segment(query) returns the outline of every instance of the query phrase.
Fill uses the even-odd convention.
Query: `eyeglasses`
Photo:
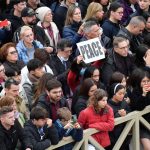
[[[12,54],[11,55],[19,53],[17,51],[13,51],[8,53]]]

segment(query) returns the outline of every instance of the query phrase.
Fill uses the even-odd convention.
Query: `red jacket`
[[[106,147],[110,145],[110,140],[109,136],[108,131],[112,131],[114,127],[114,118],[113,111],[111,107],[107,105],[108,109],[108,111],[101,115],[100,114],[96,114],[95,110],[94,110],[93,106],[90,106],[82,111],[81,111],[79,116],[78,121],[84,129],[90,128],[94,128],[98,130],[100,130],[101,131],[95,134],[91,136],[93,136],[93,137],[101,146]]]

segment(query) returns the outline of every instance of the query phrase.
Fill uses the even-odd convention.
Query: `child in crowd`
[[[128,104],[124,99],[124,98],[126,91],[125,87],[120,83],[113,83],[110,88],[110,93],[111,97],[108,102],[108,104],[112,107],[114,114],[114,116],[115,118],[120,117],[126,116],[130,111],[129,105]],[[115,144],[124,128],[125,124],[126,123],[115,126],[114,130],[111,133],[110,131],[111,146],[106,150],[112,150]],[[130,136],[128,135],[126,139],[122,145],[120,149],[121,150],[129,150]]]
[[[31,120],[27,121],[24,127],[24,130],[26,135],[29,139],[33,147],[33,150],[45,150],[47,148],[51,145],[53,145],[58,144],[59,140],[58,132],[57,131],[55,127],[52,123],[52,120],[48,118],[47,119],[48,114],[46,110],[43,108],[38,106],[36,107],[35,107],[31,110],[30,119]]]
[[[81,124],[84,129],[93,128],[94,128],[100,131],[100,132],[97,133],[92,135],[92,136],[99,144],[105,148],[110,145],[110,140],[108,132],[113,130],[114,126],[114,116],[112,108],[108,105],[107,106],[107,101],[108,97],[106,91],[105,91],[101,89],[97,89],[94,93],[89,99],[89,106],[85,109],[80,112],[78,119],[79,123]],[[91,149],[90,147],[89,149]],[[91,145],[90,146],[91,148]]]
[[[58,118],[55,122],[55,125],[58,130],[58,135],[59,133],[60,141],[62,139],[66,140],[64,139],[68,136],[72,136],[72,138],[73,138],[75,142],[77,142],[81,140],[82,140],[83,136],[83,129],[82,129],[77,121],[76,116],[74,115],[72,115],[71,111],[66,107],[62,107],[57,110],[57,115],[59,119]],[[74,143],[70,143],[68,144],[63,146],[57,149],[60,150],[72,150]]]

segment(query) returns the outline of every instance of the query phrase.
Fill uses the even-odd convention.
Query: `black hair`
[[[50,80],[49,80],[46,85],[46,89],[49,91],[51,91],[53,89],[57,88],[62,87],[61,81],[60,83],[58,80],[54,79]]]
[[[57,50],[60,51],[65,51],[63,50],[67,47],[72,47],[72,44],[70,40],[64,38],[64,39],[59,40],[57,44]]]
[[[12,78],[8,78],[5,82],[5,88],[10,89],[11,85],[19,85],[19,82],[18,82]]]
[[[118,2],[112,2],[110,5],[107,15],[108,19],[110,16],[111,11],[115,12],[116,11],[118,10],[116,9],[123,8],[122,4]]]
[[[119,90],[124,89],[126,88],[121,84],[119,83],[114,83],[110,86],[109,97],[112,98]]]
[[[134,70],[133,71],[131,75],[128,80],[128,85],[132,87],[133,88],[142,90],[141,89],[141,82],[144,77],[146,77],[150,79],[150,73],[142,69],[138,68],[137,68]]]
[[[8,77],[12,77],[18,75],[22,74],[20,73],[22,72],[18,69],[16,67],[14,71],[14,69],[9,69],[5,70],[5,75]]]
[[[35,107],[31,110],[30,117],[30,119],[34,120],[33,119],[37,120],[42,119],[46,119],[48,116],[48,112],[46,111],[47,110],[39,106],[37,106]]]
[[[43,67],[44,64],[39,60],[39,59],[35,58],[31,60],[27,63],[27,67],[29,72],[32,71],[33,71],[38,68]]]
[[[85,71],[83,76],[83,80],[87,78],[91,78],[95,70],[100,70],[94,66],[88,66]]]
[[[136,48],[136,57],[135,61],[137,66],[140,67],[138,66],[144,67],[145,66],[145,62],[143,58],[144,57],[146,53],[149,48],[147,45],[142,44],[140,45]]]
[[[81,85],[79,92],[79,96],[83,96],[88,97],[90,96],[88,94],[90,89],[93,85],[97,85],[96,84],[93,79],[89,78],[88,78],[86,79],[85,79]]]

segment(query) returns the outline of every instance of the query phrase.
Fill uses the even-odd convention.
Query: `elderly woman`
[[[41,7],[36,10],[37,14],[37,18],[39,19],[39,23],[38,21],[37,25],[43,28],[49,40],[50,44],[53,47],[51,50],[50,47],[48,51],[46,48],[47,51],[52,52],[54,47],[55,48],[57,47],[57,43],[60,38],[59,31],[56,25],[52,20],[52,14],[51,9],[45,6],[43,7]]]
[[[20,33],[21,41],[20,39],[16,47],[16,48],[18,52],[19,60],[22,60],[26,65],[28,62],[28,61],[34,58],[34,53],[35,49],[39,48],[43,48],[43,46],[39,41],[35,40],[34,39],[34,35],[32,30],[33,29],[28,26],[25,26],[21,27],[21,29]]]
[[[5,67],[5,71],[7,74],[8,70],[10,72],[12,70],[21,71],[21,70],[24,66],[24,65],[23,61],[18,60],[18,54],[16,49],[16,45],[14,43],[10,42],[5,44],[1,47],[0,56],[1,60],[3,63],[4,69]]]

